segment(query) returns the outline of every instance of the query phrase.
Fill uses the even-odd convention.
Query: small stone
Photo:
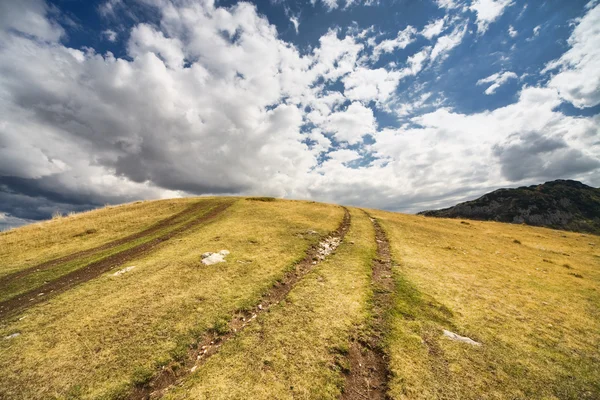
[[[124,268],[114,273],[113,276],[119,276],[124,274],[136,268],[136,266],[131,266]]]
[[[196,372],[194,371],[198,368],[197,367],[196,365],[192,367],[190,371],[191,373]]]
[[[229,250],[222,250],[218,253],[205,253],[201,256],[203,256],[202,263],[206,265],[212,265],[218,263],[225,262],[225,258],[224,257],[229,254]],[[210,254],[208,256],[204,257],[206,254]]]
[[[464,337],[452,332],[447,330],[443,330],[443,334],[453,340],[462,342],[477,346],[481,346],[481,343],[475,341],[467,337]]]
[[[262,304],[259,304],[258,307],[259,310],[262,310],[263,308]]]
[[[4,337],[5,340],[9,340],[17,337],[21,335],[20,334],[19,332],[14,332],[16,333],[13,333],[9,335]]]

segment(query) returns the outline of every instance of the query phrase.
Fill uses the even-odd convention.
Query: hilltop
[[[66,216],[0,233],[0,398],[5,399],[349,399],[600,399],[600,314],[600,242],[596,236],[521,225],[425,217],[311,202],[258,198],[209,197],[139,202]]]
[[[524,223],[529,225],[546,227],[571,231],[586,232],[600,234],[600,189],[591,187],[577,181],[569,180],[556,180],[542,184],[511,189],[500,189],[484,195],[475,200],[461,203],[455,206],[443,209],[423,211],[420,215],[449,218],[462,218],[513,223]]]

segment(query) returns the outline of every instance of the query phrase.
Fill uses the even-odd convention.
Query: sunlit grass
[[[127,263],[137,268],[119,277],[107,274],[62,294],[45,304],[34,307],[23,314],[25,318],[0,327],[0,337],[19,331],[20,336],[10,340],[0,340],[0,398],[40,398],[73,396],[87,398],[114,398],[126,394],[136,382],[145,381],[163,365],[184,356],[189,345],[221,319],[227,318],[235,311],[254,303],[304,252],[317,236],[306,234],[309,229],[323,234],[335,229],[343,216],[342,208],[329,205],[290,201],[258,202],[240,200],[213,222],[201,226],[144,258]],[[201,262],[201,253],[229,249],[226,263],[204,266]]]
[[[185,198],[156,201],[139,202],[118,206],[107,207],[100,209],[71,215],[37,223],[0,233],[0,277],[48,260],[67,255],[75,252],[92,248],[137,232],[149,227],[160,220],[182,211],[198,199]]]
[[[375,253],[374,232],[370,221],[363,212],[353,209],[351,229],[335,254],[319,265],[292,289],[285,301],[259,317],[237,337],[225,344],[220,352],[212,358],[187,380],[182,387],[167,397],[174,398],[247,399],[337,399],[344,383],[343,369],[348,367],[344,363],[345,354],[348,350],[349,335],[354,326],[364,323],[368,315],[368,301],[371,293],[370,282],[371,263]]]
[[[71,272],[108,257],[145,243],[164,235],[181,227],[208,212],[218,204],[213,199],[202,199],[198,200],[204,207],[188,215],[183,215],[174,219],[171,224],[161,229],[156,231],[118,245],[70,261],[62,262],[51,268],[46,269],[42,269],[10,282],[0,288],[0,301],[6,300],[28,291],[39,287],[44,283],[58,278]]]
[[[398,291],[395,317],[389,342],[392,357],[391,366],[394,376],[391,383],[391,393],[395,399],[590,399],[600,397],[600,310],[600,239],[596,236],[499,223],[435,219],[375,211],[391,239]],[[443,328],[483,343],[481,348],[454,342],[442,336]]]

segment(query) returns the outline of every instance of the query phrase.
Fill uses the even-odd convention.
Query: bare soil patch
[[[348,357],[350,367],[346,377],[346,381],[341,399],[345,400],[368,399],[387,399],[389,373],[388,364],[388,357],[384,348],[384,337],[387,330],[387,319],[393,303],[394,283],[392,273],[392,268],[389,242],[383,230],[377,221],[370,217],[375,229],[375,237],[377,244],[377,257],[373,260],[372,273],[372,280],[374,292],[373,299],[372,318],[369,323],[367,331],[357,333],[350,343]]]

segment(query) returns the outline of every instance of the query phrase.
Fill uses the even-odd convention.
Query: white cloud
[[[362,67],[358,68],[345,77],[343,81],[345,89],[344,94],[349,100],[357,100],[368,101],[373,100],[382,104],[386,102],[395,91],[398,84],[403,75],[397,71],[388,71],[384,68],[374,69],[370,69]]]
[[[377,124],[372,111],[369,107],[366,107],[359,102],[354,102],[348,106],[346,110],[333,113],[323,125],[323,129],[327,132],[333,133],[336,140],[343,142],[347,142],[351,145],[361,142],[364,135],[369,134],[373,134],[377,128]]]
[[[115,42],[117,40],[118,34],[113,30],[109,29],[102,31],[102,34],[107,40],[111,42]]]
[[[496,73],[491,75],[486,78],[480,79],[477,83],[477,85],[487,84],[488,82],[492,84],[485,90],[485,95],[491,95],[495,93],[498,88],[512,79],[519,79],[516,73],[509,71],[504,72]]]
[[[600,45],[600,4],[591,9],[587,13],[577,24],[568,41],[571,48],[558,59],[553,61],[547,65],[543,72],[559,70],[549,81],[548,85],[557,89],[562,98],[579,108],[593,107],[600,104]]]
[[[98,6],[98,10],[100,14],[101,15],[105,17],[112,16],[116,13],[116,8],[122,4],[122,0],[106,0],[106,1]]]
[[[459,5],[459,1],[457,0],[435,0],[438,7],[448,9],[453,9],[458,7]]]
[[[156,1],[153,6],[159,22],[153,26],[140,23],[119,34],[128,38],[125,57],[73,49],[60,42],[62,31],[54,29],[46,10],[36,13],[44,22],[29,35],[13,34],[15,23],[4,22],[0,54],[0,143],[0,181],[6,176],[43,193],[58,193],[83,205],[198,193],[257,194],[317,199],[341,203],[413,211],[447,203],[506,183],[536,181],[564,176],[594,179],[598,170],[600,117],[569,117],[556,110],[563,98],[592,105],[597,92],[565,86],[561,74],[597,77],[592,67],[596,63],[594,22],[585,17],[572,35],[571,50],[551,65],[558,72],[550,81],[550,88],[523,88],[517,103],[496,110],[468,115],[442,108],[434,86],[417,88],[408,102],[398,104],[397,82],[438,64],[465,38],[467,28],[463,23],[395,66],[373,69],[371,55],[406,48],[418,34],[413,27],[402,30],[394,39],[378,43],[372,29],[351,31],[329,30],[312,49],[301,51],[280,38],[275,27],[250,4],[243,2],[225,9],[210,2]],[[389,107],[408,124],[379,130],[373,110]],[[0,190],[0,204],[34,204],[32,198]],[[362,141],[365,134],[373,135],[374,143],[367,145]],[[112,0],[106,4],[125,9],[127,4]],[[578,86],[582,81],[571,79],[568,84]],[[455,2],[444,1],[445,6],[454,7]],[[17,15],[15,21],[27,20]]]
[[[298,17],[294,16],[292,16],[288,18],[292,24],[293,25],[295,30],[298,35],[299,32],[299,25],[300,25]]]
[[[179,39],[165,37],[163,33],[155,30],[150,25],[144,24],[139,24],[132,29],[128,45],[128,50],[129,54],[135,57],[144,56],[151,52],[155,54],[165,61],[166,65],[172,68],[182,68],[184,61],[183,45]]]
[[[508,32],[510,37],[514,38],[518,35],[518,31],[511,25],[512,26],[509,26]]]
[[[338,30],[330,30],[327,34],[322,36],[319,41],[321,46],[315,50],[315,56],[318,62],[313,69],[314,73],[318,75],[322,75],[326,80],[334,80],[339,78],[354,70],[358,59],[358,55],[363,49],[363,45],[356,42],[353,37],[347,36],[340,40],[338,34]]]
[[[440,35],[444,31],[446,19],[442,18],[437,20],[433,21],[424,27],[420,34],[430,40]]]
[[[422,70],[430,55],[432,50],[432,46],[427,46],[422,49],[418,52],[411,56],[407,60],[407,65],[403,71],[407,75],[416,75]]]
[[[490,24],[497,20],[504,12],[506,8],[514,4],[513,0],[474,0],[469,8],[477,14],[476,22],[478,27],[478,31],[481,35],[486,32]]]
[[[328,154],[331,160],[341,163],[346,163],[361,158],[360,154],[354,150],[344,149],[333,151]]]
[[[442,62],[448,55],[450,51],[461,43],[464,37],[467,30],[467,25],[456,27],[452,33],[445,36],[439,37],[431,53],[430,58],[432,62],[439,58]]]
[[[372,58],[374,61],[378,60],[382,53],[390,53],[397,49],[404,49],[410,44],[415,41],[415,35],[417,34],[417,30],[413,27],[409,25],[405,29],[398,32],[396,38],[384,40],[375,46],[373,50]]]
[[[11,29],[33,36],[41,40],[51,41],[55,41],[64,35],[64,30],[54,21],[48,18],[49,8],[43,0],[20,0],[18,1],[0,1],[0,31],[7,31]]]

